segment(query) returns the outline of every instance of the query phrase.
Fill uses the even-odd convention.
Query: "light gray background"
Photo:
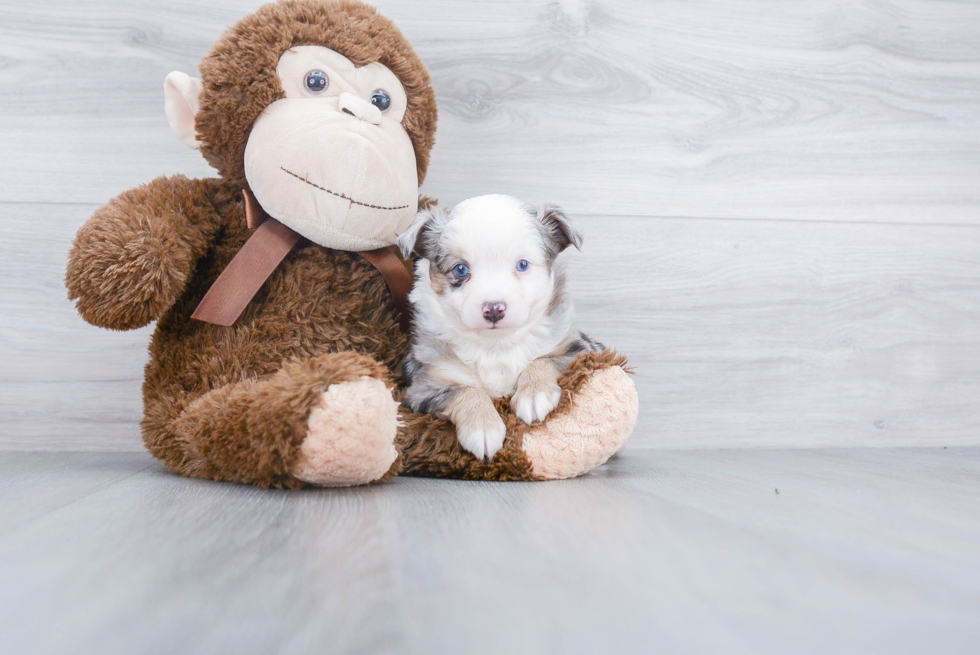
[[[980,444],[980,3],[909,0],[844,2],[380,1],[379,8],[399,25],[431,69],[441,111],[437,142],[424,191],[448,204],[482,193],[501,192],[562,205],[586,232],[585,252],[571,254],[580,322],[587,331],[630,356],[643,405],[631,446],[658,448],[864,446]],[[162,80],[171,69],[191,72],[224,29],[260,2],[99,2],[0,3],[0,362],[0,447],[139,450],[140,385],[150,329],[116,335],[84,324],[66,300],[62,280],[66,252],[75,231],[96,208],[120,192],[164,174],[212,175],[210,167],[170,133],[163,112]]]

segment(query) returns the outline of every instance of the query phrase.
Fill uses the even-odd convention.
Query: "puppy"
[[[579,352],[604,348],[575,329],[572,324],[573,306],[564,296],[565,271],[558,255],[571,245],[581,250],[582,238],[558,207],[547,205],[539,209],[508,195],[487,195],[465,200],[447,213],[437,208],[422,210],[397,242],[405,257],[418,254],[415,285],[409,297],[414,309],[414,343],[403,367],[407,389],[403,404],[415,412],[436,414],[453,421],[460,445],[480,459],[492,459],[504,442],[506,429],[491,399],[510,396],[514,414],[527,423],[544,420],[562,397],[557,379]]]

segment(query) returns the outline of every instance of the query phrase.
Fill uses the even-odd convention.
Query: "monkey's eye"
[[[311,94],[318,95],[323,93],[329,86],[329,77],[322,70],[311,70],[306,75],[304,83],[305,87]]]
[[[516,266],[516,270],[520,272],[524,272],[529,269],[530,263],[526,259],[522,259],[518,261]]]
[[[380,88],[373,91],[370,100],[373,105],[377,107],[380,111],[384,112],[388,110],[391,104],[391,99],[388,93],[383,89]]]
[[[461,279],[466,277],[469,275],[469,271],[468,267],[464,264],[460,263],[453,268],[453,272],[456,277]]]

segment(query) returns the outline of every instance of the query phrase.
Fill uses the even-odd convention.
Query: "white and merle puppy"
[[[572,327],[573,305],[564,296],[565,276],[559,254],[571,245],[581,249],[582,238],[559,208],[547,205],[539,209],[508,195],[487,195],[465,200],[447,213],[435,208],[421,211],[398,242],[404,255],[417,254],[416,279],[410,298],[414,311],[414,343],[403,368],[407,389],[403,404],[417,413],[435,413],[454,422],[459,444],[478,458],[491,459],[501,447],[507,430],[491,399],[512,395],[511,406],[517,416],[528,424],[545,419],[562,397],[557,379],[578,353],[603,347]]]

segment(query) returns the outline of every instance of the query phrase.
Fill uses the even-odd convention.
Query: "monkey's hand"
[[[147,184],[125,192],[97,211],[78,232],[69,255],[66,277],[69,299],[76,301],[77,309],[85,320],[97,326],[119,330],[139,328],[160,317],[181,295],[199,257],[204,254],[219,221],[211,200],[211,189],[215,184],[215,180],[190,180],[183,176],[159,177]]]

